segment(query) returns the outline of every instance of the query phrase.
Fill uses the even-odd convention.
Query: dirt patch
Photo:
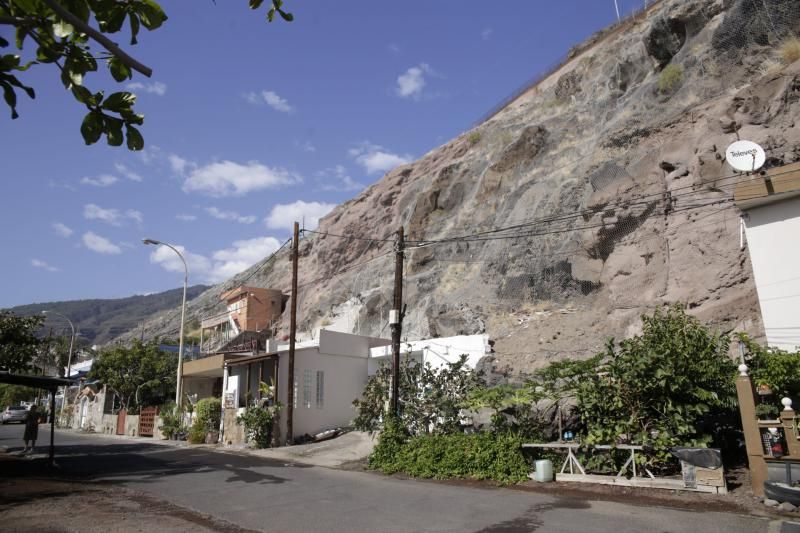
[[[117,487],[101,486],[69,481],[45,479],[0,479],[0,521],[5,532],[52,532],[75,531],[104,533],[108,531],[131,532],[151,531],[182,532],[210,532],[241,533],[250,531],[206,515],[165,502],[145,494]]]

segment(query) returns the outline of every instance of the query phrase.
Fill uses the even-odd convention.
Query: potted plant
[[[761,403],[756,406],[755,411],[756,415],[759,420],[774,420],[778,418],[779,413],[779,409],[775,405],[767,403]]]

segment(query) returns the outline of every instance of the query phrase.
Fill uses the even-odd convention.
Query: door
[[[124,435],[125,433],[126,409],[121,409],[118,413],[116,433],[118,435]]]

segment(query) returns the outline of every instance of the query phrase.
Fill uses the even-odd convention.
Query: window
[[[308,409],[312,408],[311,407],[311,400],[312,378],[312,371],[306,368],[303,375],[303,406]]]
[[[316,408],[321,410],[324,406],[324,371],[316,371]]]

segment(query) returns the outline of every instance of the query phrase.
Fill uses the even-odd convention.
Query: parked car
[[[14,405],[12,406],[8,406],[2,413],[0,416],[3,425],[11,422],[16,422],[25,423],[28,414],[28,410],[24,406],[20,405]]]

